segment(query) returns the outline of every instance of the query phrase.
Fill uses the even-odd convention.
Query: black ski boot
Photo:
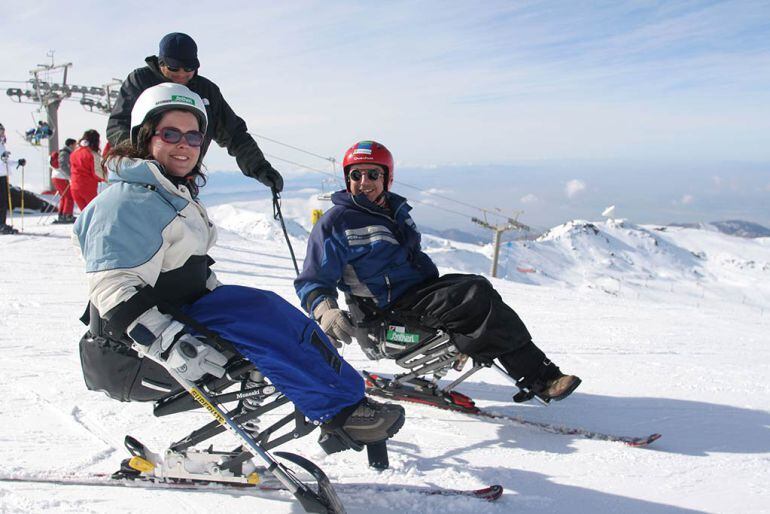
[[[500,356],[499,360],[508,373],[515,380],[520,391],[513,396],[514,402],[519,403],[531,400],[536,396],[546,403],[561,400],[570,395],[581,384],[581,379],[576,376],[563,374],[559,368],[549,360],[541,350],[530,341],[520,349]]]
[[[336,434],[341,435],[344,440],[348,439],[360,446],[371,443],[375,443],[386,440],[395,435],[405,423],[405,412],[402,406],[386,403],[380,403],[365,397],[360,403],[344,409],[331,420],[322,426],[322,432],[321,439],[324,440],[324,434],[332,435]]]
[[[14,235],[19,233],[20,232],[16,229],[8,225],[3,224],[5,225],[0,226],[0,235]]]
[[[71,224],[75,222],[76,218],[72,215],[65,215],[59,214],[56,220],[53,221],[52,224]]]
[[[545,380],[541,379],[537,379],[533,382],[529,384],[524,383],[519,386],[521,390],[513,396],[513,400],[518,403],[529,400],[536,396],[546,403],[552,401],[560,401],[568,396],[580,385],[581,381],[579,377],[572,375],[565,375],[558,370],[559,368],[551,363],[548,363],[556,369],[558,374],[553,378]]]

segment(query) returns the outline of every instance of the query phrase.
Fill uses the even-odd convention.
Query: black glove
[[[18,158],[17,167],[17,168],[21,166],[25,166],[26,164],[26,160],[23,158],[19,159]]]
[[[283,179],[281,175],[278,171],[271,167],[265,171],[257,176],[257,180],[266,186],[277,192],[281,192],[283,188]]]

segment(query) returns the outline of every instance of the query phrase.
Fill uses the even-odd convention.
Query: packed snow
[[[702,229],[641,226],[627,220],[575,221],[551,229],[537,240],[506,245],[495,287],[523,318],[537,342],[563,370],[579,375],[584,383],[569,399],[547,406],[511,403],[512,384],[492,370],[482,370],[458,388],[487,409],[539,421],[625,435],[664,434],[646,449],[544,432],[505,421],[495,421],[408,404],[406,426],[390,442],[390,469],[380,472],[368,468],[365,453],[348,452],[326,456],[317,444],[315,433],[280,448],[307,456],[323,468],[334,483],[363,482],[472,488],[501,483],[506,493],[494,504],[467,498],[428,497],[406,492],[340,494],[350,513],[576,512],[599,513],[770,512],[770,238],[744,239]],[[25,218],[25,234],[0,239],[2,377],[5,395],[0,403],[0,475],[37,477],[113,472],[127,455],[122,440],[129,433],[157,452],[209,420],[202,411],[155,418],[150,404],[116,402],[84,388],[76,343],[86,328],[77,320],[86,305],[87,289],[83,264],[68,238],[72,227],[49,225],[51,219],[36,215]],[[0,512],[302,512],[289,493],[198,492],[0,482]],[[298,306],[292,283],[294,268],[279,225],[273,221],[268,202],[218,204],[209,211],[222,231],[212,254],[220,281],[272,290]],[[444,271],[488,273],[492,248],[426,236],[423,245]],[[291,240],[300,261],[303,256],[311,208],[329,206],[314,199],[294,198],[283,203]],[[344,348],[344,355],[356,368],[388,373],[399,371],[393,362],[371,362],[353,345]],[[215,441],[217,449],[230,449],[237,443],[229,434]]]

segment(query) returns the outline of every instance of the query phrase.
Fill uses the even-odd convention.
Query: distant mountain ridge
[[[724,221],[715,221],[707,223],[671,223],[667,226],[687,228],[709,229],[711,227],[722,233],[738,237],[751,238],[770,237],[770,229],[757,223],[741,220],[726,220]]]
[[[663,296],[673,291],[684,293],[696,299],[708,296],[734,299],[745,305],[765,305],[770,297],[770,237],[737,237],[733,234],[749,234],[757,236],[763,233],[755,224],[724,222],[721,229],[711,224],[684,227],[671,225],[639,225],[623,219],[607,219],[602,221],[573,220],[551,228],[535,240],[506,241],[501,246],[497,270],[497,278],[525,284],[599,290],[611,295],[633,298]],[[444,272],[489,274],[494,253],[491,243],[479,244],[479,237],[463,231],[436,231],[423,229],[422,248]],[[267,240],[284,242],[281,226],[271,215],[268,200],[241,203],[212,206],[209,210],[210,217],[221,230],[231,231],[254,241]],[[302,260],[304,247],[312,226],[308,213],[311,208],[328,207],[317,198],[286,200],[283,206],[289,234],[293,239],[298,258]]]
[[[481,234],[476,234],[456,229],[445,229],[443,230],[420,226],[419,229],[422,234],[431,235],[458,242],[482,245],[490,242],[490,237],[485,237]]]

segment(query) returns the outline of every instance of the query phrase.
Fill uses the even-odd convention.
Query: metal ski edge
[[[512,422],[525,427],[530,427],[550,433],[565,435],[573,435],[588,439],[601,440],[611,442],[619,442],[631,447],[645,447],[662,437],[661,433],[654,433],[641,437],[617,435],[613,434],[598,432],[576,427],[572,427],[531,420],[518,416],[501,414],[489,411],[476,407],[472,410],[460,407],[455,408],[450,405],[441,405],[420,399],[415,399],[405,395],[400,395],[395,391],[391,391],[374,385],[367,388],[367,394],[371,394],[394,400],[428,406],[453,412],[491,419],[497,419]],[[388,380],[380,377],[379,380]]]
[[[275,479],[269,479],[254,485],[230,484],[210,482],[157,482],[145,478],[129,479],[112,479],[109,474],[65,475],[58,476],[44,475],[0,474],[0,482],[11,483],[30,483],[72,486],[79,486],[141,488],[156,490],[174,490],[208,492],[234,492],[238,493],[257,492],[267,493],[289,491],[286,487]],[[493,485],[478,489],[456,489],[431,486],[421,486],[390,484],[362,483],[335,484],[336,491],[346,495],[355,495],[364,490],[381,493],[403,492],[431,496],[456,496],[474,498],[492,502],[500,498],[505,490],[501,485]]]

